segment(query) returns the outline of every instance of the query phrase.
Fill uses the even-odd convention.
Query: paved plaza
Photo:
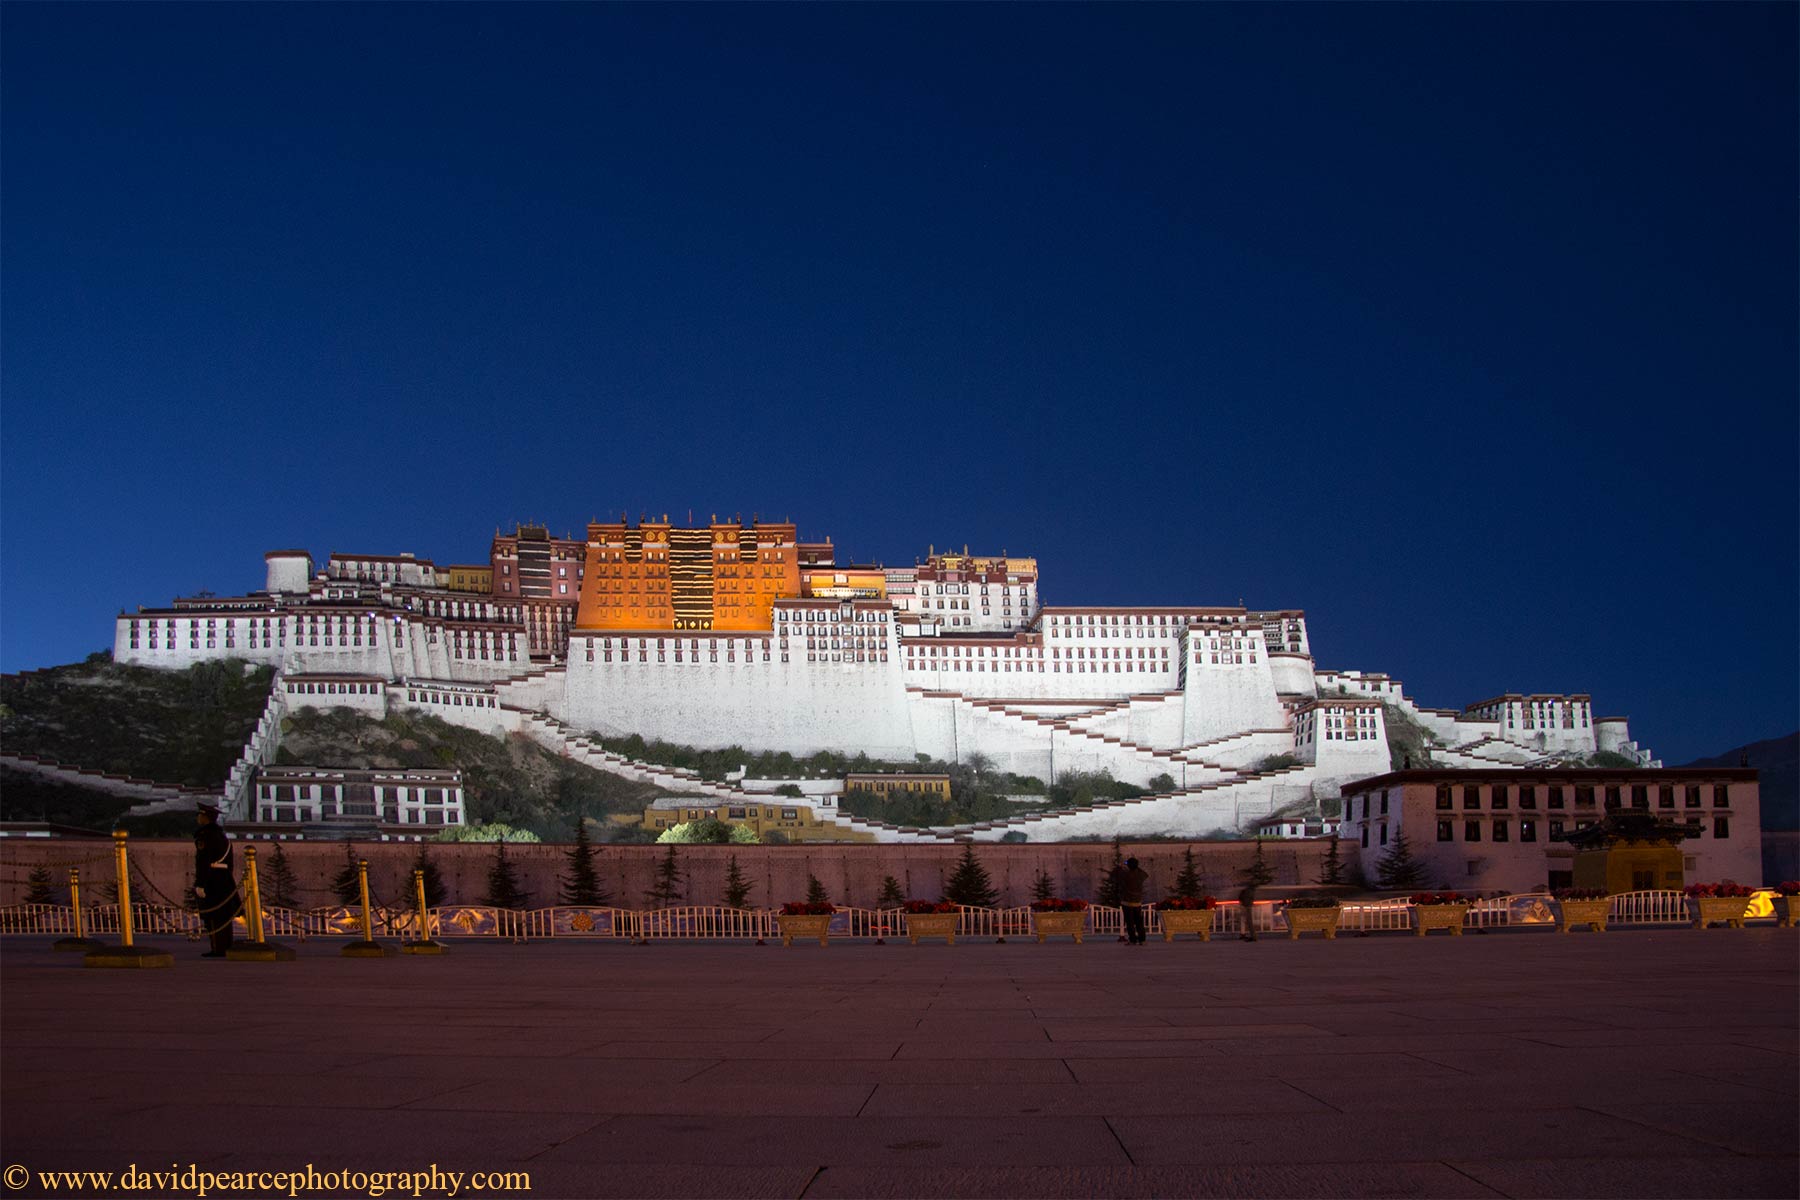
[[[1,943],[0,1132],[5,1162],[37,1169],[202,1166],[214,1169],[529,1170],[533,1196],[916,1197],[1235,1196],[1795,1196],[1799,936],[1789,929],[1742,930],[1660,929],[1560,936],[1547,932],[1164,944],[768,945],[701,943],[457,944],[441,959],[342,960],[338,942],[308,941],[287,965],[200,961],[198,945],[167,939],[177,966],[150,972],[92,970],[32,937]]]

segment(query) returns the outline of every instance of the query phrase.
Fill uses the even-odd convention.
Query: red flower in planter
[[[1729,880],[1716,883],[1703,883],[1690,885],[1684,889],[1684,894],[1692,898],[1730,898],[1749,897],[1754,893],[1752,889]]]
[[[1050,898],[1042,900],[1033,901],[1030,907],[1036,912],[1083,912],[1089,906],[1087,901],[1082,899]]]
[[[1468,903],[1467,899],[1461,897],[1459,893],[1453,891],[1440,893],[1434,892],[1424,892],[1416,893],[1409,897],[1409,902],[1414,905],[1424,905],[1428,906],[1458,904]]]
[[[1775,886],[1775,890],[1782,896],[1793,896],[1800,895],[1800,880],[1779,881]]]
[[[903,903],[903,910],[910,914],[953,914],[959,912],[959,906],[948,901],[938,902],[919,900],[908,900]]]
[[[1553,895],[1557,900],[1572,900],[1576,901],[1605,899],[1609,894],[1601,889],[1562,888],[1554,890]]]
[[[829,915],[835,913],[835,906],[829,902],[813,902],[804,901],[784,903],[781,908],[781,915]]]
[[[1197,898],[1174,897],[1162,900],[1155,904],[1156,909],[1163,911],[1209,910],[1217,907],[1217,900],[1209,895]]]

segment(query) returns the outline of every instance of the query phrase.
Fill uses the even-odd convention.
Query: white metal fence
[[[562,906],[530,910],[509,910],[483,906],[441,906],[428,911],[428,935],[435,938],[470,938],[518,941],[550,939],[709,940],[768,940],[780,936],[776,912],[699,905],[643,911],[604,907]],[[363,936],[359,909],[333,907],[308,910],[264,908],[265,927],[269,938],[298,939]],[[1478,899],[1471,903],[1465,928],[1554,927],[1557,902],[1541,892]],[[1679,891],[1638,891],[1610,897],[1609,922],[1616,924],[1686,925],[1694,919],[1688,899]],[[997,909],[966,907],[958,909],[957,935],[971,940],[1028,938],[1033,930],[1029,907]],[[1345,902],[1340,910],[1339,930],[1353,932],[1398,932],[1412,929],[1412,904],[1403,899]],[[905,936],[907,914],[901,909],[837,908],[830,923],[832,938],[870,940]],[[73,935],[73,910],[65,905],[23,904],[0,908],[0,935]],[[202,923],[194,911],[167,905],[133,903],[134,931],[147,935],[202,936]],[[372,909],[375,937],[411,940],[419,938],[417,909]],[[1124,936],[1122,909],[1095,905],[1085,910],[1084,931],[1095,937]],[[83,905],[83,930],[94,937],[119,934],[119,912],[117,904]],[[1283,902],[1255,903],[1251,916],[1258,933],[1286,931]],[[1237,933],[1243,930],[1242,908],[1234,902],[1221,902],[1212,912],[1214,932]],[[1158,910],[1146,908],[1146,933],[1160,937],[1162,925]]]

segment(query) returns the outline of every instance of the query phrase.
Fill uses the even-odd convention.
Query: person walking
[[[1254,943],[1257,939],[1254,919],[1257,885],[1253,878],[1241,890],[1238,899],[1242,916],[1244,933],[1240,936],[1240,940]]]
[[[196,847],[194,893],[199,901],[201,920],[207,931],[211,947],[202,957],[224,958],[233,941],[233,919],[243,909],[233,876],[233,852],[230,842],[218,822],[219,810],[216,806],[202,803],[196,807],[197,826],[194,839]]]
[[[1136,857],[1125,859],[1124,865],[1115,871],[1115,878],[1127,939],[1130,944],[1143,945],[1146,941],[1145,922],[1143,912],[1147,874],[1140,868]]]

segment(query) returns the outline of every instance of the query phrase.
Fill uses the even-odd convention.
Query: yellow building
[[[806,596],[833,599],[885,599],[887,595],[886,569],[878,566],[832,566],[802,567],[802,579]]]
[[[713,818],[729,825],[749,827],[761,839],[771,832],[779,833],[791,842],[846,842],[869,843],[876,841],[874,833],[849,830],[820,819],[809,805],[787,797],[771,796],[747,799],[741,803],[720,804],[708,798],[688,797],[662,797],[644,810],[643,827],[657,834],[684,823]]]
[[[486,594],[492,594],[492,585],[493,573],[491,565],[453,565],[446,567],[448,580],[446,585],[448,589],[453,591]]]
[[[854,773],[846,776],[845,783],[846,790],[863,790],[885,798],[900,795],[927,797],[948,801],[951,797],[949,776],[941,774],[908,774]]]

